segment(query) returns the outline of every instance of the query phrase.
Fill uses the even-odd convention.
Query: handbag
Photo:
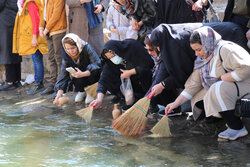
[[[208,0],[209,6],[210,4],[209,10],[211,14],[211,18],[210,18],[209,22],[221,22],[221,19],[220,21],[219,17],[216,12],[210,0]]]
[[[237,90],[237,94],[238,98],[236,102],[235,108],[235,112],[234,114],[239,117],[250,117],[250,99],[244,97],[246,96],[250,94],[250,93],[247,93],[240,98],[239,97],[239,90],[238,85],[234,82],[236,86]]]

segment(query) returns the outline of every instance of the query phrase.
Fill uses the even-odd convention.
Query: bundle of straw
[[[147,121],[147,119],[146,114],[147,114],[150,102],[150,93],[148,96],[141,99],[137,102],[130,108],[128,110],[115,120],[113,122],[112,128],[120,132],[122,135],[127,136],[135,136],[141,133],[141,131],[145,128]]]
[[[76,111],[76,114],[82,118],[86,121],[90,121],[92,117],[93,112],[93,108],[94,107],[91,106],[87,107],[83,109]]]
[[[156,134],[162,137],[169,137],[171,135],[169,125],[168,118],[168,114],[166,113],[161,119],[151,130],[152,133],[155,134]]]

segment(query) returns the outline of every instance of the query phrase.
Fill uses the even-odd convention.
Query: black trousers
[[[75,91],[77,91],[84,92],[84,88],[97,82],[98,82],[99,78],[99,74],[95,75],[95,76],[93,75],[92,77],[92,75],[88,77],[78,78],[73,78],[72,80],[73,84],[75,87]]]
[[[18,64],[5,64],[5,70],[6,82],[16,82],[21,80],[21,63],[16,63]]]

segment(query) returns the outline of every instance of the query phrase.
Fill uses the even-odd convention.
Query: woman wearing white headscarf
[[[194,71],[186,82],[184,91],[180,94],[174,102],[167,105],[165,110],[168,114],[175,108],[182,104],[187,100],[191,99],[193,113],[195,117],[202,111],[196,104],[199,102],[203,101],[204,108],[206,116],[222,117],[228,126],[228,129],[218,134],[218,137],[231,140],[235,140],[248,134],[239,117],[234,116],[235,103],[238,97],[237,92],[237,86],[238,88],[240,97],[250,91],[250,56],[247,51],[238,45],[232,42],[222,40],[220,35],[211,28],[207,27],[203,27],[194,31],[190,38],[190,44],[192,49],[194,50],[197,57],[195,61]]]
[[[62,43],[63,47],[62,52],[62,63],[61,72],[58,78],[54,89],[57,94],[55,100],[56,101],[58,100],[67,89],[69,85],[71,81],[75,87],[76,91],[80,92],[84,92],[84,88],[95,83],[99,80],[99,78],[101,71],[101,61],[99,57],[92,47],[86,42],[80,39],[76,34],[70,33],[69,33],[62,39]],[[69,67],[75,68],[75,72],[70,73],[65,69]]]

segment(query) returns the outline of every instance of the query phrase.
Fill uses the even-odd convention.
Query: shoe
[[[221,138],[231,140],[236,140],[237,138],[246,136],[248,133],[248,132],[244,126],[243,128],[239,130],[235,130],[230,128],[226,128],[228,129],[218,134],[218,137]]]
[[[32,86],[27,92],[28,95],[33,95],[44,90],[44,86],[43,83],[34,83]]]
[[[87,94],[85,100],[85,104],[89,104],[90,103],[94,100],[96,100],[87,93],[85,94]]]
[[[128,105],[124,104],[122,107],[122,112],[124,112],[129,109],[129,108],[133,106],[134,105]]]
[[[213,123],[218,122],[224,119],[220,118],[219,118],[212,116],[208,116],[210,117],[205,117],[204,120],[204,122],[210,124],[208,123]]]
[[[84,98],[86,95],[86,93],[84,92],[78,92],[75,98],[75,102],[82,102]]]
[[[19,87],[21,85],[17,83],[19,82],[17,82],[10,84],[9,85],[6,81],[4,82],[0,85],[0,91],[4,91],[13,90]]]
[[[40,94],[42,95],[51,94],[54,92],[54,87],[52,86],[47,87],[44,91],[43,90]]]

